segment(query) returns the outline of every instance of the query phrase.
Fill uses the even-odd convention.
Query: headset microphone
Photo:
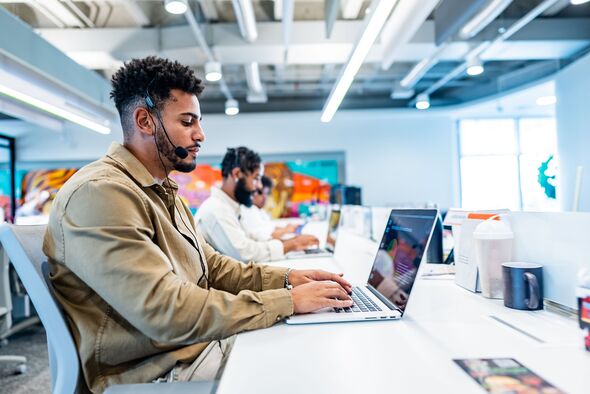
[[[181,159],[185,159],[189,154],[188,150],[184,147],[176,146],[171,140],[168,135],[161,118],[159,112],[149,94],[146,94],[145,101],[148,108],[155,111],[157,117],[161,125],[165,135],[170,144],[174,147],[174,151],[175,155]]]

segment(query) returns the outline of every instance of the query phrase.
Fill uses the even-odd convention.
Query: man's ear
[[[134,123],[136,128],[142,133],[146,135],[152,136],[155,131],[155,126],[153,118],[149,112],[145,107],[137,107],[133,113]]]
[[[241,173],[241,172],[240,168],[236,167],[231,171],[231,175],[234,180],[236,180],[240,177]]]

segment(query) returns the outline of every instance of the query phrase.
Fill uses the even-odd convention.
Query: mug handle
[[[529,309],[533,310],[538,308],[540,300],[540,290],[539,286],[538,281],[535,275],[529,272],[524,272],[523,275],[525,280],[528,284],[529,288],[529,292],[530,298],[525,299],[525,303]]]

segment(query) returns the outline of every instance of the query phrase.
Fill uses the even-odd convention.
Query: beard
[[[179,158],[174,151],[175,149],[168,140],[164,134],[164,131],[161,127],[156,134],[156,143],[159,154],[165,158],[169,162],[173,169],[177,171],[186,173],[191,172],[196,168],[196,162],[194,161],[186,162]]]
[[[252,192],[247,189],[246,184],[246,179],[243,177],[238,180],[234,193],[236,200],[241,204],[249,208],[253,205],[252,198]]]

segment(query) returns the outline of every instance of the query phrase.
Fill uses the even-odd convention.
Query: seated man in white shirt
[[[252,207],[247,207],[241,204],[240,209],[241,213],[240,220],[242,226],[248,235],[252,238],[259,241],[266,241],[272,239],[281,239],[296,232],[298,226],[292,224],[282,227],[275,226],[271,219],[270,215],[263,209],[272,189],[273,184],[271,179],[263,175],[261,178],[261,187],[257,188],[252,195]]]
[[[315,247],[319,244],[318,239],[310,235],[299,235],[287,240],[272,239],[261,241],[254,239],[245,231],[240,222],[240,204],[248,207],[252,205],[252,194],[259,186],[263,169],[260,156],[255,152],[245,147],[229,148],[221,163],[222,177],[222,188],[211,188],[211,196],[198,208],[195,218],[197,225],[208,243],[220,252],[242,261],[268,261],[284,259],[286,253]]]

